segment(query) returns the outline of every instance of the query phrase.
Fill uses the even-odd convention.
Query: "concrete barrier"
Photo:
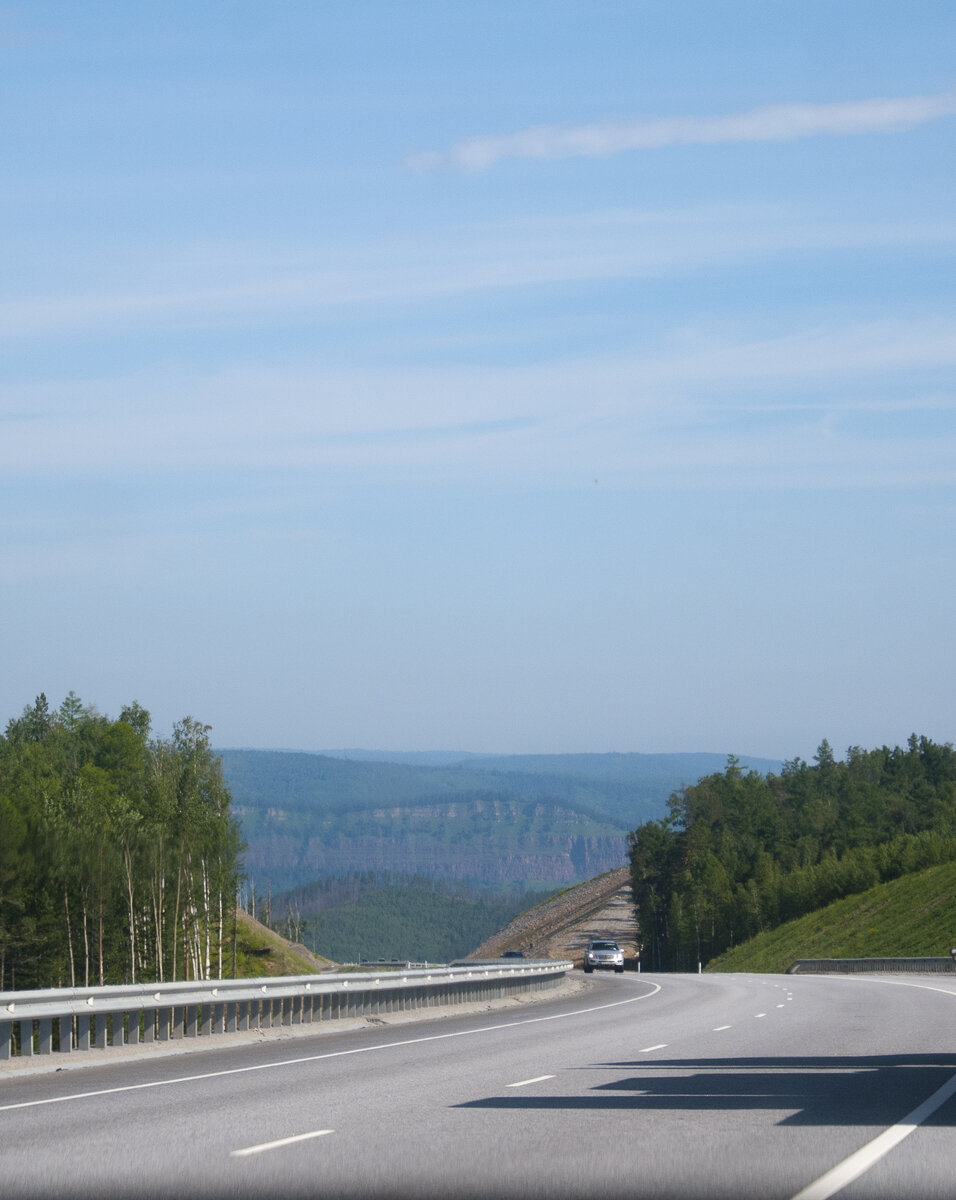
[[[474,964],[388,972],[362,972],[231,980],[137,984],[114,987],[72,988],[0,993],[0,1060],[39,1054],[64,1053],[132,1044],[161,1042],[353,1017],[417,1010],[426,1007],[495,999],[556,987],[574,964],[562,961]]]

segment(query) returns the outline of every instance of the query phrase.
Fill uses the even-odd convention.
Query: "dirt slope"
[[[478,958],[499,957],[505,950],[521,950],[531,958],[571,958],[579,966],[589,937],[606,936],[618,940],[627,958],[636,958],[638,946],[638,931],[632,903],[629,867],[623,867],[598,876],[564,892],[556,897],[518,915],[502,930],[477,948],[469,957]]]

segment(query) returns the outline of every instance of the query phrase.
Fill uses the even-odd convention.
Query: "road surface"
[[[61,1070],[4,1075],[0,1081],[0,1180],[10,1197],[427,1197],[670,1198],[898,1200],[956,1197],[952,1128],[956,1114],[956,981],[947,977],[653,976],[596,975],[575,996],[481,1014],[293,1038],[119,1064],[81,1066],[73,1055]]]

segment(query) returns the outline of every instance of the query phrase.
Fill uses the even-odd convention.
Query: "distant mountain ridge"
[[[224,772],[247,846],[245,869],[257,890],[286,890],[314,880],[365,871],[427,876],[479,888],[556,888],[620,867],[626,860],[626,833],[640,824],[663,815],[671,792],[725,766],[727,756],[716,754],[644,755],[640,754],[478,755],[465,752],[416,752],[346,751],[330,754],[284,751],[220,750]],[[779,770],[779,762],[742,757],[743,769]]]
[[[448,767],[461,766],[469,769],[538,772],[550,774],[579,774],[600,777],[628,777],[666,779],[692,774],[684,783],[695,783],[700,777],[723,769],[731,755],[711,752],[647,753],[635,752],[596,752],[511,755],[468,751],[389,751],[354,748],[350,749],[325,749],[315,753],[322,756],[358,762],[388,762],[407,765]],[[736,755],[743,770],[755,770],[763,774],[780,771],[782,760]]]

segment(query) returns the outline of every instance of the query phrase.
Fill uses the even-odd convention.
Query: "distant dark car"
[[[504,959],[508,959],[512,958],[523,959],[525,956],[523,952],[519,950],[507,950],[502,953],[501,957]]]
[[[584,957],[583,968],[586,974],[596,969],[612,969],[617,973],[624,973],[624,958],[623,953],[615,941],[608,939],[591,939],[588,943]]]

